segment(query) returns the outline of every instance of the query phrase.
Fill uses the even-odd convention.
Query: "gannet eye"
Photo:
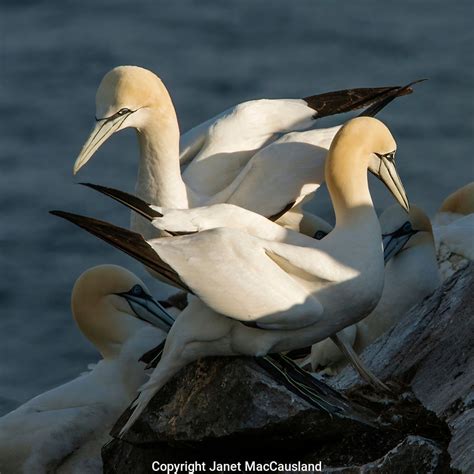
[[[314,235],[314,239],[319,240],[323,239],[327,234],[326,232],[319,230]]]
[[[136,284],[130,291],[130,294],[134,296],[139,297],[145,296],[145,293],[143,289],[140,285]]]
[[[121,109],[117,112],[118,117],[119,116],[122,116],[126,114],[131,112],[131,110],[127,108],[123,108]]]
[[[395,158],[395,155],[396,151],[394,151],[384,154],[380,154],[375,152],[375,155],[379,157],[381,159],[383,158],[391,162],[393,162]]]
[[[412,231],[412,226],[410,222],[406,222],[403,226],[402,228],[404,232],[408,232]]]

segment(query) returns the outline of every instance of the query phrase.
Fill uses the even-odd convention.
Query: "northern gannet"
[[[367,170],[371,172],[384,183],[407,212],[409,204],[395,165],[396,143],[387,127],[375,118],[363,117],[351,120],[340,129],[331,145],[325,167],[325,177],[336,215],[335,229],[321,241],[301,235],[307,241],[300,246],[258,238],[238,229],[217,228],[182,236],[146,240],[138,234],[102,221],[59,211],[51,212],[70,221],[127,253],[199,298],[180,313],[167,338],[161,359],[133,406],[134,411],[122,430],[122,434],[133,424],[155,393],[181,368],[197,358],[213,355],[251,355],[259,357],[269,354],[288,351],[313,344],[359,321],[373,310],[382,294],[384,267],[380,226],[373,205],[368,185]]]
[[[168,329],[166,322],[174,322],[154,299],[142,281],[129,271],[114,265],[102,265],[88,270],[77,279],[72,292],[72,312],[79,329],[95,346],[103,358],[87,372],[67,383],[35,397],[0,419],[0,473],[65,472],[102,473],[100,450],[103,444],[109,439],[108,432],[117,418],[135,397],[137,390],[146,379],[143,363],[137,362],[141,355],[163,340]]]
[[[457,271],[467,266],[470,260],[474,260],[474,181],[457,190],[445,199],[433,220],[433,225],[438,259],[443,280],[447,279]]]
[[[409,87],[387,87],[345,90],[299,99],[256,100],[242,103],[228,109],[186,133],[181,138],[175,110],[167,89],[159,78],[149,70],[134,66],[120,66],[109,71],[100,82],[96,97],[96,125],[77,158],[74,167],[74,174],[90,159],[98,148],[115,132],[129,127],[136,128],[140,149],[136,194],[146,201],[167,208],[188,208],[223,202],[228,202],[269,217],[278,216],[308,195],[314,193],[324,180],[324,163],[328,148],[339,127],[314,130],[305,130],[314,126],[314,119],[374,104],[367,113],[374,114],[398,95],[405,95],[413,90]],[[160,235],[140,216],[132,214],[132,229],[149,238]],[[288,224],[294,224],[295,218],[291,217]]]
[[[384,236],[385,257],[388,261],[385,270],[385,282],[382,296],[373,312],[359,323],[345,328],[338,336],[358,353],[389,329],[411,308],[433,292],[440,284],[432,227],[429,219],[421,209],[412,205],[408,216],[399,206],[392,206],[384,211],[380,217],[380,222]],[[326,372],[332,374],[342,368],[347,362],[344,356],[332,340],[326,339],[312,346],[310,360],[313,370],[325,368]]]

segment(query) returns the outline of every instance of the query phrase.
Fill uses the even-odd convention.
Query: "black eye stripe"
[[[111,116],[107,117],[99,118],[96,117],[95,120],[98,121],[110,121],[129,114],[136,111],[137,110],[133,111],[127,108],[123,108]]]
[[[384,154],[380,154],[375,152],[375,156],[376,154],[380,159],[384,158],[388,160],[389,161],[393,162],[395,159],[395,155],[396,151],[392,151]]]

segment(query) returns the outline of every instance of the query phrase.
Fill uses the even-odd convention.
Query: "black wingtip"
[[[163,217],[163,215],[150,207],[150,204],[136,196],[129,193],[112,188],[90,183],[84,183],[82,182],[77,184],[79,184],[90,188],[110,197],[120,203],[133,210],[145,218],[151,221],[156,218]]]
[[[375,102],[380,96],[399,87],[394,86],[387,87],[346,89],[320,94],[303,98],[311,109],[315,109],[314,119],[317,119],[366,107]]]
[[[307,97],[304,98],[310,108],[315,110],[314,120],[320,118],[351,111],[367,107],[376,109],[382,103],[383,105],[377,110],[380,110],[392,100],[397,97],[410,94],[413,92],[412,86],[426,79],[422,79],[413,82],[405,86],[393,86],[373,88],[361,88],[340,90]],[[388,97],[392,99],[387,101]]]
[[[413,93],[413,85],[426,81],[428,79],[420,79],[411,82],[404,86],[400,86],[386,92],[380,95],[374,103],[373,103],[358,116],[366,116],[373,117],[395,99]]]
[[[189,292],[192,292],[173,269],[169,265],[165,263],[140,234],[131,231],[100,220],[63,211],[53,210],[51,214],[62,218],[80,227],[93,235],[124,252],[159,274],[163,276],[177,287]]]

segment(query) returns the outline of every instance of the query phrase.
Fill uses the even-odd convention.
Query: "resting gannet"
[[[382,228],[386,263],[384,288],[381,299],[371,314],[355,325],[346,327],[338,336],[358,353],[393,326],[411,308],[433,292],[440,284],[434,241],[430,220],[420,208],[412,205],[408,216],[399,206],[393,206],[385,210],[380,217],[380,223]],[[313,370],[324,367],[328,373],[335,373],[346,364],[345,357],[331,339],[326,339],[312,346],[310,360]]]
[[[200,298],[180,313],[167,338],[161,359],[133,406],[134,410],[123,429],[122,434],[133,424],[155,393],[181,368],[197,358],[213,355],[251,355],[259,357],[274,353],[288,351],[316,343],[365,317],[375,308],[383,289],[384,264],[380,225],[374,209],[368,185],[367,170],[371,172],[384,183],[407,212],[409,204],[395,165],[396,143],[387,127],[375,118],[361,117],[350,121],[342,127],[332,142],[325,167],[325,176],[336,217],[335,229],[321,241],[302,235],[305,244],[296,245],[255,237],[240,229],[217,228],[182,236],[146,240],[138,234],[98,220],[58,211],[52,213],[72,222],[134,257],[158,273],[162,273],[177,286],[195,294]]]
[[[433,220],[434,233],[440,270],[443,280],[447,279],[457,271],[467,266],[470,260],[474,260],[474,181],[457,190],[445,199]]]
[[[102,265],[88,270],[77,279],[72,292],[72,312],[79,329],[96,347],[102,356],[101,360],[88,371],[72,381],[35,397],[0,419],[0,473],[63,472],[102,473],[100,450],[103,444],[110,439],[108,433],[116,419],[135,397],[137,390],[146,378],[143,364],[138,362],[139,357],[162,340],[168,330],[167,322],[173,322],[159,304],[153,299],[144,283],[129,271],[114,265]]]
[[[328,148],[340,126],[327,129],[305,130],[314,126],[314,119],[374,104],[366,113],[374,114],[398,95],[405,95],[413,90],[409,87],[388,87],[344,90],[300,99],[254,100],[232,107],[189,131],[180,138],[178,122],[172,101],[162,80],[150,71],[136,66],[120,66],[108,72],[101,81],[96,96],[96,125],[75,162],[74,173],[78,172],[108,138],[117,131],[130,127],[137,129],[140,153],[136,192],[145,201],[168,208],[188,208],[223,202],[228,202],[269,217],[279,217],[295,203],[317,190],[324,179],[324,163]],[[132,213],[132,229],[148,238],[160,236],[147,221]],[[288,225],[294,224],[295,218],[290,218]]]

